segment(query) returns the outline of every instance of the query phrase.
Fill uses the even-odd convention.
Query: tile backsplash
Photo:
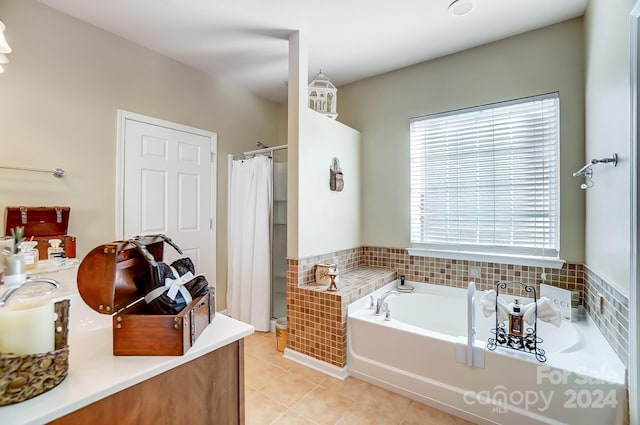
[[[586,292],[583,304],[591,317],[623,363],[628,367],[629,339],[629,303],[628,298],[594,272],[587,266],[584,267],[585,281],[585,288]]]
[[[628,347],[629,311],[627,298],[583,264],[568,262],[560,269],[555,269],[484,262],[412,256],[404,249],[365,246],[306,258],[288,260],[287,315],[291,326],[289,348],[338,366],[343,366],[346,360],[346,305],[353,300],[352,294],[337,294],[331,295],[315,290],[307,290],[315,281],[314,270],[316,263],[337,263],[340,274],[376,269],[385,269],[406,276],[407,280],[455,287],[466,288],[470,279],[475,282],[479,290],[493,289],[498,281],[519,281],[535,288],[539,297],[541,282],[572,291],[573,306],[584,305],[587,311],[625,365],[628,364]],[[520,285],[510,286],[516,295],[526,296]],[[604,308],[600,314],[601,298]]]
[[[484,262],[426,257],[421,257],[409,255],[406,249],[381,248],[377,247],[364,247],[364,265],[396,269],[399,275],[405,275],[408,280],[426,283],[466,288],[469,281],[474,281],[479,290],[493,289],[498,281],[517,281],[534,286],[539,295],[541,282],[579,293],[581,299],[584,295],[584,288],[583,265],[576,263],[566,263],[562,269],[555,269]],[[480,277],[470,277],[469,270],[470,266],[476,268],[480,273]],[[546,275],[543,281],[541,277],[544,272]],[[525,295],[523,292],[516,295]]]

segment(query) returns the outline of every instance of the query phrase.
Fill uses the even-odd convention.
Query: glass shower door
[[[287,250],[287,162],[274,162],[273,167],[274,178],[273,179],[273,217],[272,240],[272,316],[274,319],[286,317],[286,288],[287,280],[286,276],[287,266],[286,256]]]

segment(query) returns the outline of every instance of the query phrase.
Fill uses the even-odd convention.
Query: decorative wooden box
[[[209,288],[209,293],[195,298],[179,314],[171,315],[145,314],[144,294],[138,292],[134,279],[143,278],[149,267],[149,263],[134,245],[127,241],[118,241],[96,247],[83,259],[79,267],[77,281],[80,294],[85,303],[97,312],[113,315],[113,355],[183,355],[195,342],[198,337],[211,322],[215,314],[215,301],[214,288]],[[158,262],[163,258],[163,249],[164,241],[159,235],[137,239]]]
[[[76,238],[67,234],[70,212],[70,207],[66,206],[41,206],[37,207],[29,206],[8,206],[5,211],[5,235],[10,236],[12,228],[19,226],[24,226],[24,236],[28,239],[32,237],[34,241],[39,241],[37,246],[40,260],[46,260],[48,257],[49,239],[60,239],[67,258],[76,258]]]

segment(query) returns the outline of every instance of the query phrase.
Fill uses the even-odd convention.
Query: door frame
[[[211,264],[212,280],[216,283],[217,269],[216,235],[217,217],[217,133],[168,121],[147,116],[140,114],[118,109],[117,114],[117,131],[115,187],[115,227],[114,240],[121,240],[134,235],[124,235],[124,173],[125,157],[124,150],[126,121],[134,121],[189,133],[209,138],[211,142],[210,151],[211,196],[210,235],[209,239],[211,256]]]
[[[637,266],[640,261],[640,218],[638,204],[640,197],[640,175],[639,171],[640,157],[640,130],[639,126],[640,114],[640,50],[640,1],[637,1],[630,14],[630,67],[631,103],[630,172],[631,201],[630,222],[631,245],[629,285],[629,305],[630,309],[629,332],[629,366],[628,370],[629,386],[629,409],[630,425],[640,425],[640,403],[638,399],[640,380],[639,352],[640,348],[640,297],[640,271]]]

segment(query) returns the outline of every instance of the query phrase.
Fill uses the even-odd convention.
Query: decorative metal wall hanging
[[[344,186],[343,174],[340,165],[339,159],[337,157],[333,157],[330,169],[330,189],[333,191],[343,191]]]

